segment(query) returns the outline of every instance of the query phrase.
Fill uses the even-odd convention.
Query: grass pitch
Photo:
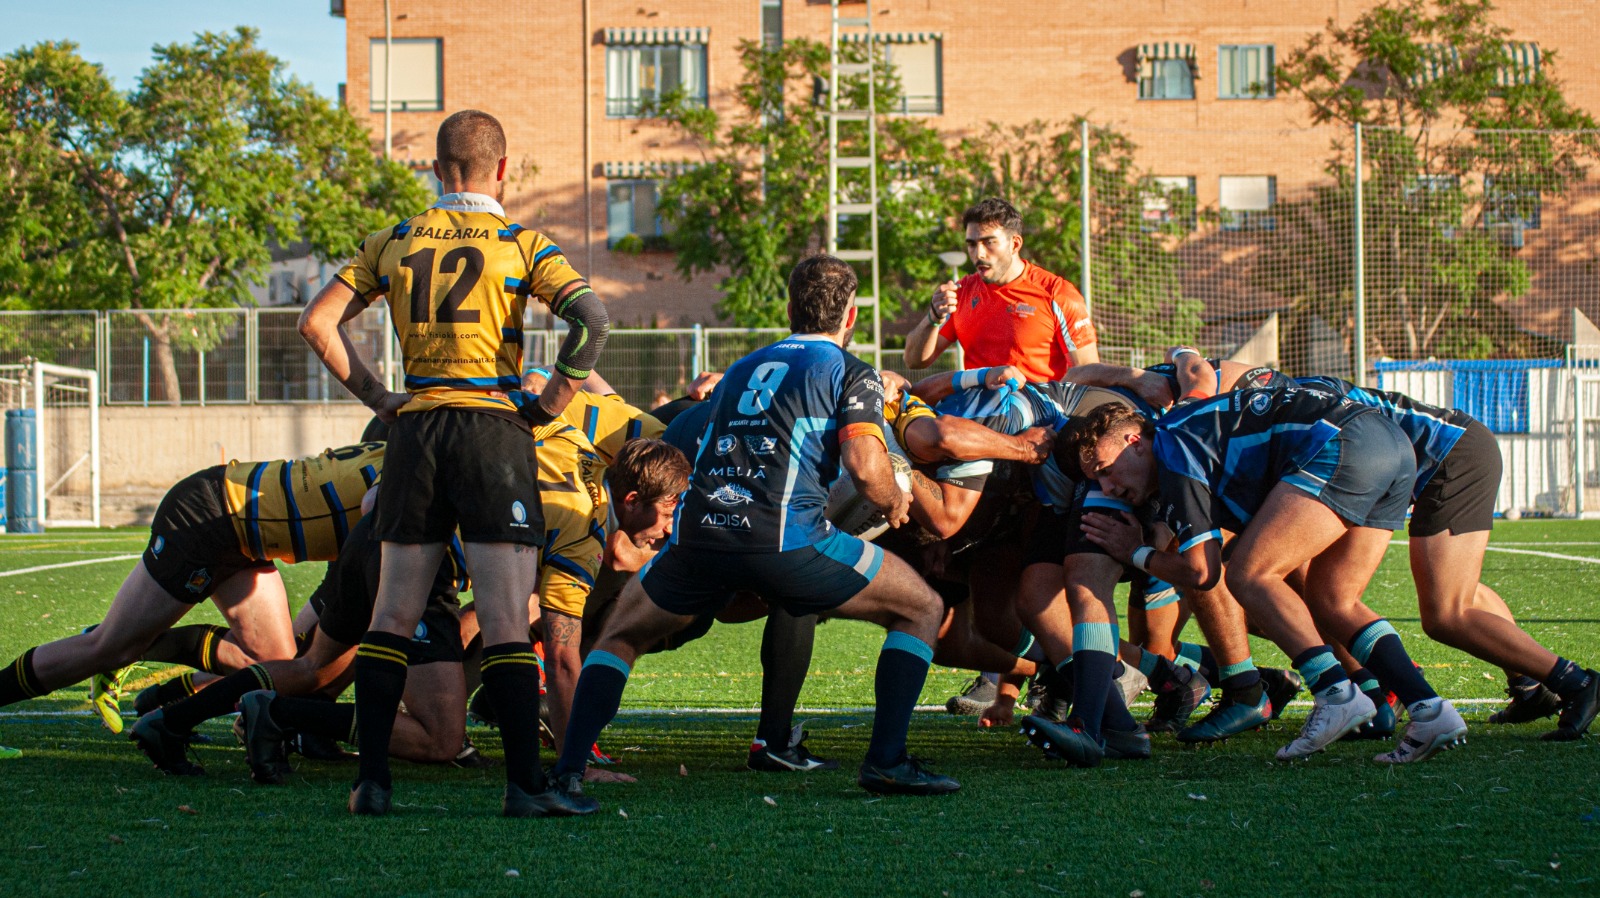
[[[1499,671],[1421,636],[1403,546],[1395,546],[1372,584],[1367,601],[1392,621],[1438,690],[1460,701],[1471,726],[1468,746],[1416,767],[1392,769],[1370,763],[1376,743],[1346,743],[1299,765],[1276,762],[1271,751],[1294,735],[1306,710],[1297,705],[1273,728],[1213,748],[1187,749],[1158,737],[1155,759],[1079,771],[1046,761],[1013,732],[978,730],[972,719],[920,713],[912,724],[911,748],[963,782],[962,792],[940,799],[874,798],[853,785],[871,714],[849,711],[811,714],[812,749],[843,761],[845,770],[805,777],[754,774],[742,768],[759,698],[759,624],[721,627],[679,652],[643,659],[629,685],[624,712],[602,743],[640,783],[590,787],[604,807],[595,818],[512,822],[498,817],[501,773],[397,764],[396,811],[381,820],[351,819],[343,808],[353,766],[303,761],[285,788],[255,787],[223,720],[201,729],[217,741],[197,749],[209,775],[192,779],[162,778],[126,740],[108,735],[88,711],[82,686],[0,711],[0,741],[27,753],[0,766],[7,801],[0,847],[0,895],[689,894],[1130,895],[1351,895],[1600,894],[1600,740],[1553,746],[1536,739],[1551,723],[1495,728],[1485,722],[1504,686]],[[0,539],[0,662],[98,620],[146,539],[142,531],[81,531]],[[1521,522],[1497,527],[1484,574],[1538,639],[1589,666],[1600,664],[1600,522]],[[868,705],[881,630],[836,621],[821,628],[804,707],[857,708]],[[922,701],[938,705],[971,675],[935,669]],[[302,600],[320,576],[319,564],[283,568],[292,596]],[[496,732],[472,728],[471,737],[492,757],[500,755]],[[1258,641],[1257,660],[1282,665],[1279,653]],[[133,673],[134,685],[163,675],[154,667]],[[194,619],[217,619],[207,606]]]

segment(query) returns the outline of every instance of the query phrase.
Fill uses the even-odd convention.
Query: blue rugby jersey
[[[1295,378],[1296,385],[1324,389],[1374,409],[1385,415],[1403,431],[1414,447],[1418,472],[1412,495],[1415,500],[1464,432],[1472,417],[1463,411],[1427,405],[1398,392],[1381,392],[1359,387],[1342,379],[1326,376]]]
[[[661,438],[681,451],[687,458],[694,459],[698,453],[700,440],[705,430],[714,406],[708,396],[707,400],[696,403],[683,411],[669,422]]]
[[[1207,540],[1219,538],[1223,529],[1239,533],[1263,504],[1269,492],[1285,474],[1306,464],[1355,416],[1373,413],[1373,409],[1314,387],[1287,390],[1248,389],[1177,407],[1156,422],[1153,449],[1159,470],[1157,519],[1167,523],[1184,551]]]
[[[833,531],[823,515],[830,485],[840,474],[841,443],[853,437],[872,437],[884,442],[884,388],[876,371],[821,335],[792,335],[735,361],[705,404],[712,407],[694,459],[694,469],[675,520],[671,543],[732,552],[786,551],[814,544]]]

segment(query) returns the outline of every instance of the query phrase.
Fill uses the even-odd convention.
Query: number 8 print
[[[789,369],[788,363],[768,362],[758,366],[747,384],[747,389],[741,396],[738,406],[738,411],[745,415],[763,414],[770,405],[776,389]]]

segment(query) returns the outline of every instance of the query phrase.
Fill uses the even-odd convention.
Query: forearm
[[[341,286],[336,282],[303,311],[298,326],[299,332],[330,373],[363,404],[372,407],[389,392],[356,351],[343,326],[344,322],[356,316],[364,307],[352,298],[341,306],[340,297],[329,292],[333,286]]]
[[[954,380],[954,373],[948,372],[930,375],[919,381],[910,388],[911,393],[931,405],[938,403],[949,396],[955,391]]]
[[[907,336],[904,357],[907,367],[914,370],[918,370],[928,367],[940,354],[937,346],[939,325],[935,324],[929,315],[925,314],[918,318],[918,322]]]
[[[902,497],[884,445],[872,437],[862,436],[846,441],[844,445],[845,467],[855,483],[858,493],[875,507],[885,511],[895,508]]]
[[[1088,386],[1134,388],[1139,375],[1143,373],[1141,369],[1098,362],[1075,365],[1062,375],[1062,380]]]
[[[579,386],[590,375],[607,340],[609,332],[609,317],[604,305],[584,282],[564,291],[552,304],[555,313],[568,324],[569,330],[553,366],[553,373],[576,381]]]
[[[1209,590],[1215,587],[1220,580],[1220,553],[1213,560],[1214,542],[1191,547],[1188,552],[1164,551],[1153,551],[1144,560],[1143,570],[1181,590]]]
[[[990,459],[1018,461],[1032,463],[1038,461],[1033,450],[1019,437],[1000,433],[976,422],[950,415],[943,415],[931,422],[936,426],[937,438],[933,445],[942,458],[957,461],[972,461]]]

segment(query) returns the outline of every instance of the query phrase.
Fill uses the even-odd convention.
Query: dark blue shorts
[[[1399,531],[1404,525],[1416,474],[1415,450],[1403,432],[1383,415],[1373,412],[1358,415],[1345,423],[1339,434],[1328,442],[1319,453],[1299,469],[1289,472],[1280,480],[1312,495],[1351,525]]]
[[[830,612],[867,587],[883,564],[883,549],[836,530],[816,544],[782,552],[735,553],[669,544],[639,572],[642,587],[657,606],[672,614],[694,616],[716,612],[730,601],[737,590],[750,591],[796,615]]]

